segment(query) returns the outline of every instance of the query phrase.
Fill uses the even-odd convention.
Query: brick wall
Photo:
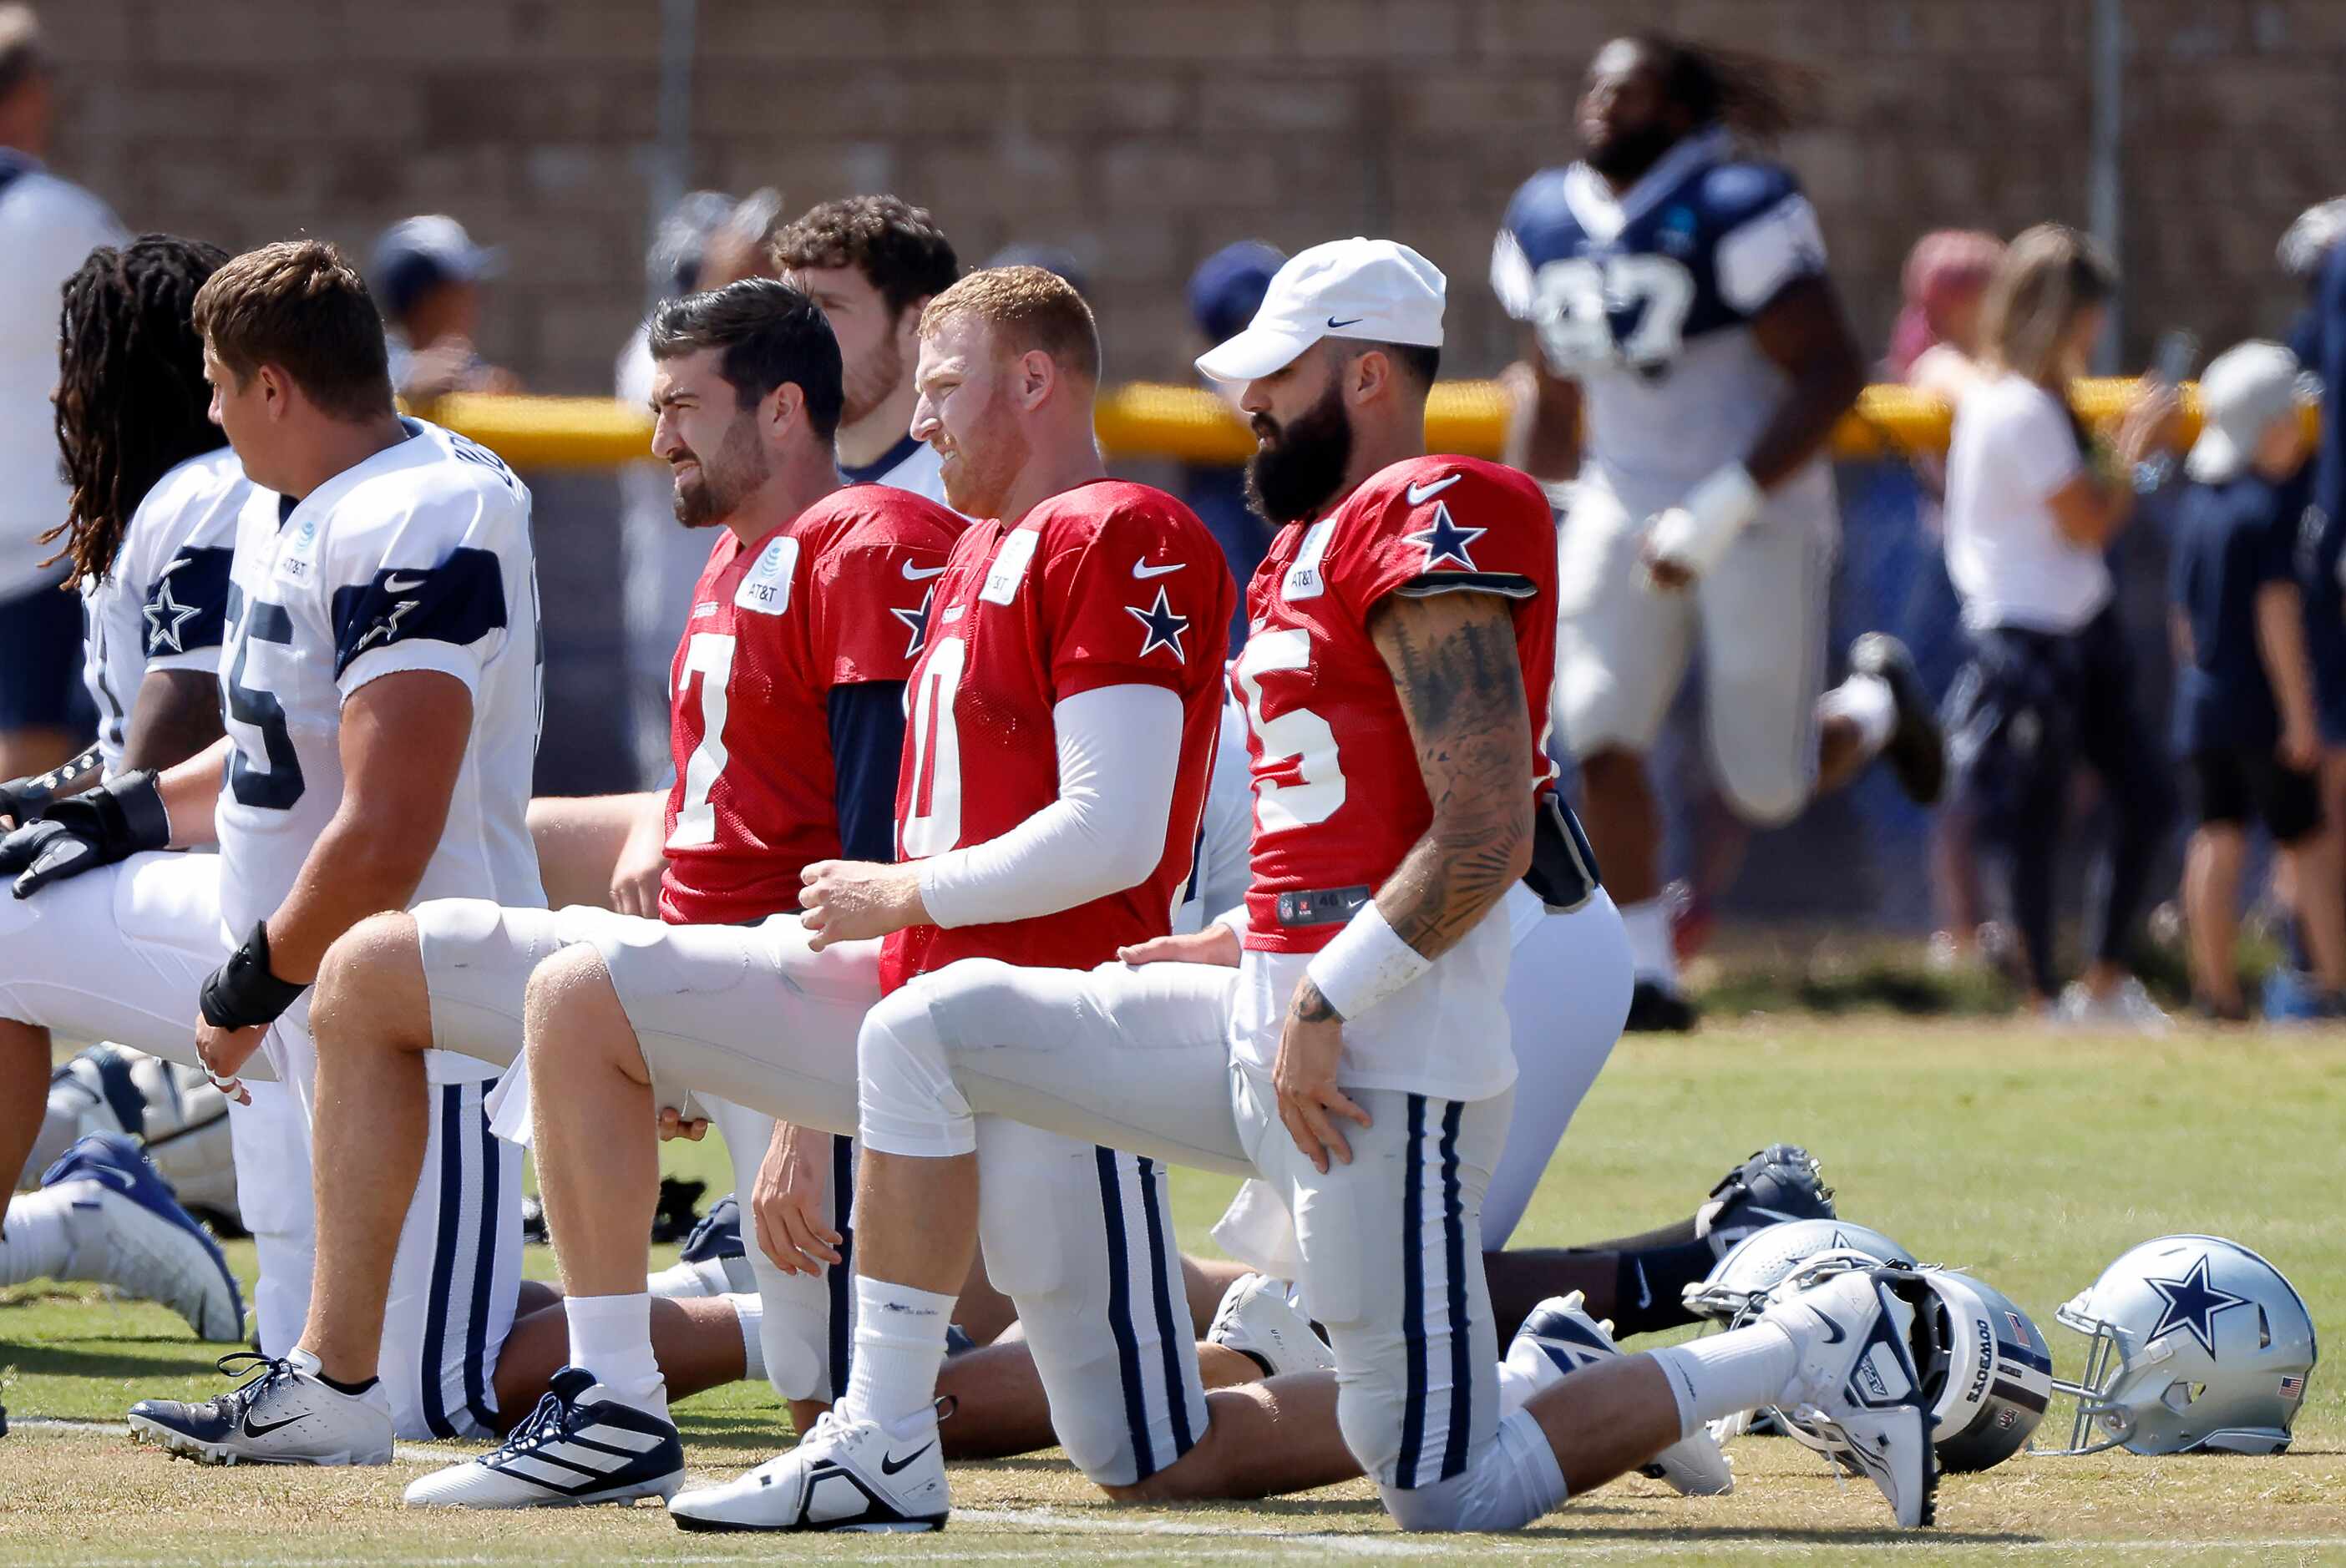
[[[1116,375],[1178,376],[1188,345],[1178,287],[1195,260],[1225,240],[1255,233],[1289,248],[1348,232],[1390,233],[1425,249],[1454,279],[1454,368],[1490,371],[1510,344],[1482,280],[1491,229],[1509,191],[1530,169],[1567,153],[1573,87],[1596,43],[1629,25],[1660,25],[1783,55],[1821,73],[1821,121],[1786,147],[1817,200],[1861,336],[1881,346],[1905,246],[1925,228],[2085,219],[2090,0],[702,0],[692,179],[731,188],[779,184],[795,207],[849,190],[889,188],[934,209],[971,260],[1015,237],[1065,244],[1090,267]],[[512,257],[484,345],[547,390],[599,389],[640,301],[648,148],[655,133],[658,0],[49,0],[42,8],[67,71],[67,116],[54,162],[107,195],[133,226],[183,229],[239,246],[307,229],[362,249],[382,224],[413,210],[448,209]],[[2190,325],[2212,346],[2283,324],[2290,301],[2270,262],[2280,229],[2303,204],[2346,188],[2346,0],[2127,0],[2136,45],[2128,73],[2127,248],[2134,349],[2165,325]]]

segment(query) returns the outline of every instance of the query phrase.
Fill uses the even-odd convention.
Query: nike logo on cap
[[[1188,564],[1179,562],[1151,566],[1143,562],[1137,562],[1133,569],[1133,576],[1137,579],[1146,580],[1182,570]]]
[[[934,577],[946,569],[944,565],[924,568],[917,568],[908,560],[902,565],[902,573],[904,578],[910,581],[921,581]]]
[[[1408,487],[1406,494],[1407,504],[1413,506],[1419,505],[1460,482],[1464,474],[1454,473],[1439,481],[1425,484],[1413,484]]]
[[[1327,319],[1327,328],[1332,331],[1358,323],[1365,318],[1352,318],[1340,321],[1332,316]]]
[[[881,1464],[882,1474],[892,1476],[908,1466],[934,1446],[934,1439],[929,1443],[899,1459],[892,1456],[883,1455]]]

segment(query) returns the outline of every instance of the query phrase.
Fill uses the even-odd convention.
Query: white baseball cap
[[[1273,276],[1260,307],[1247,328],[1197,359],[1198,369],[1211,380],[1243,383],[1280,371],[1321,338],[1333,337],[1439,348],[1446,281],[1442,272],[1417,251],[1393,241],[1356,237],[1311,247],[1286,261]]]
[[[2296,410],[2299,361],[2288,349],[2275,342],[2251,340],[2229,349],[2210,362],[2198,382],[2205,423],[2186,461],[2187,476],[2202,483],[2221,484],[2236,476],[2247,466],[2265,433],[2279,418]]]

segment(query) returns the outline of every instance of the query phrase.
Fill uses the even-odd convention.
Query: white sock
[[[1674,991],[1678,987],[1678,977],[1667,907],[1660,898],[1622,905],[1619,911],[1632,952],[1634,973],[1637,979],[1657,981]]]
[[[1894,730],[1897,719],[1896,703],[1890,685],[1879,676],[1860,673],[1849,676],[1841,684],[1824,694],[1816,706],[1819,718],[1845,718],[1856,727],[1866,756],[1877,754]]]
[[[743,1341],[745,1356],[745,1380],[764,1381],[769,1376],[762,1343],[763,1303],[760,1294],[752,1293],[727,1293],[725,1298],[733,1308]]]
[[[1790,1336],[1773,1324],[1763,1322],[1719,1335],[1709,1336],[1648,1352],[1662,1368],[1678,1405],[1682,1441],[1708,1421],[1777,1401],[1799,1368],[1799,1351]]]
[[[731,1283],[721,1259],[708,1258],[694,1262],[680,1261],[647,1278],[648,1292],[653,1296],[673,1298],[720,1296],[731,1293]]]
[[[591,1370],[611,1399],[665,1419],[668,1418],[666,1387],[654,1354],[650,1335],[650,1295],[638,1294],[565,1298],[565,1312],[569,1329],[569,1363]]]
[[[917,1420],[930,1420],[951,1317],[957,1298],[858,1275],[854,1281],[856,1313],[849,1386],[838,1407],[843,1419],[875,1421],[899,1436]]]
[[[40,1278],[63,1278],[73,1249],[71,1197],[82,1184],[66,1183],[57,1187],[13,1196],[6,1205],[5,1223],[0,1223],[0,1286],[15,1286]]]

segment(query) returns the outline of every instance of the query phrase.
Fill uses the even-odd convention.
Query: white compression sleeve
[[[1131,685],[1099,688],[1064,698],[1053,708],[1060,787],[1056,801],[995,839],[922,860],[919,885],[932,923],[945,928],[1027,919],[1055,913],[1136,885],[1147,877],[1164,853],[1180,754],[1183,716],[1180,697],[1163,687]]]

